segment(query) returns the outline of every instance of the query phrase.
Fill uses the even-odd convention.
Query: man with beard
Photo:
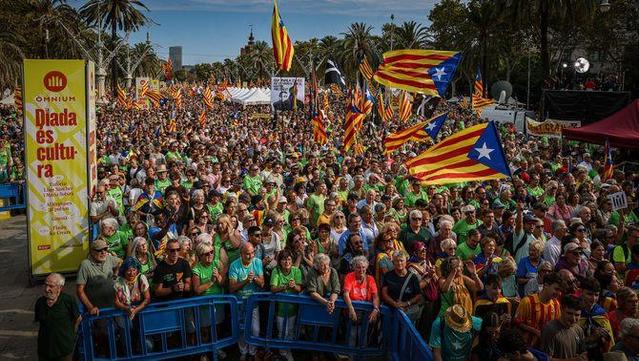
[[[40,360],[53,360],[68,361],[72,360],[75,337],[75,332],[80,321],[80,316],[78,310],[78,306],[74,298],[67,294],[61,292],[65,283],[65,278],[60,274],[56,273],[52,273],[45,279],[44,290],[44,295],[37,300],[35,306],[35,321],[40,324],[38,335],[38,354]]]

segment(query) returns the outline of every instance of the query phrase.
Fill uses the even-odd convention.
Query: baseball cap
[[[566,244],[563,249],[564,250],[563,254],[564,256],[567,254],[576,250],[581,250],[581,247],[577,244],[573,242],[569,242],[571,243]]]
[[[94,250],[101,250],[107,248],[108,248],[108,246],[105,240],[101,239],[97,239],[91,243],[91,249]]]

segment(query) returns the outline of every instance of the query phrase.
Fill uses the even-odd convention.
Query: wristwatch
[[[410,307],[411,306],[411,302],[409,301],[407,301],[407,305]]]

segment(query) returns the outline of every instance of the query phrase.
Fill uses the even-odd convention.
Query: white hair
[[[211,235],[207,233],[201,233],[196,237],[195,242],[198,245],[203,243],[207,244],[212,245],[213,241],[213,239]]]
[[[314,261],[313,264],[316,269],[322,264],[328,264],[330,261],[330,257],[327,255],[323,253],[319,253],[314,257]]]
[[[204,242],[203,243],[199,243],[196,247],[196,252],[198,256],[200,256],[204,254],[213,250],[213,248],[211,244]]]
[[[147,242],[147,240],[143,237],[135,237],[132,242],[133,246],[134,253],[135,251],[139,245],[148,243]]]
[[[440,248],[444,253],[446,249],[452,246],[456,246],[457,245],[455,241],[456,240],[454,240],[450,238],[445,238],[447,239],[442,240],[440,244]]]
[[[411,218],[415,216],[423,217],[422,216],[422,212],[419,210],[415,209],[413,210],[409,213],[409,217],[411,217]]]
[[[46,278],[50,278],[53,280],[54,284],[60,287],[63,287],[65,284],[65,278],[62,274],[53,272],[55,273],[50,273],[48,277]]]
[[[101,221],[101,225],[104,226],[110,227],[116,230],[119,228],[119,224],[117,220],[114,218],[106,218]]]
[[[369,262],[366,256],[361,255],[353,258],[352,259],[350,262],[351,267],[353,268],[360,264],[363,264],[367,269],[369,265]]]

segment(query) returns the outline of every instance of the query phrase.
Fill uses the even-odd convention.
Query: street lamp
[[[611,6],[609,2],[609,0],[602,0],[599,6],[602,13],[608,12],[609,11]]]

